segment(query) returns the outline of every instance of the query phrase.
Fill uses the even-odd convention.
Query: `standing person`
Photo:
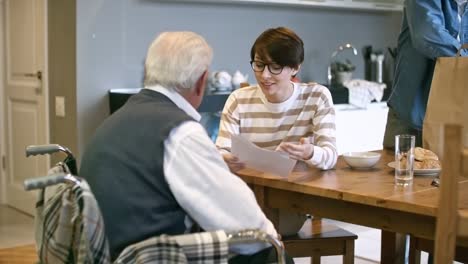
[[[194,221],[207,231],[222,229],[228,231],[255,228],[277,237],[277,233],[271,223],[260,209],[251,190],[242,180],[232,174],[202,126],[198,123],[200,116],[196,109],[202,101],[209,67],[212,57],[212,49],[201,36],[191,32],[165,32],[158,36],[149,47],[145,63],[144,88],[136,95],[132,96],[124,106],[105,120],[89,143],[83,156],[80,173],[88,182],[101,208],[110,246],[111,256],[114,260],[125,247],[153,236],[164,234],[174,235],[186,233]],[[238,248],[238,253],[248,255],[243,257],[254,261],[265,262],[269,258],[276,260],[276,253],[271,247],[265,248],[265,244],[244,245]],[[236,257],[229,262],[235,262]]]
[[[398,41],[398,46],[392,94],[388,102],[389,110],[383,144],[384,148],[394,149],[395,143],[395,135],[402,134],[411,134],[416,136],[416,146],[422,146],[422,129],[435,65],[437,57],[446,57],[455,56],[462,43],[468,42],[468,27],[467,0],[406,0],[404,5],[402,26]],[[405,245],[406,237],[398,234],[396,238],[400,245]],[[406,249],[401,248],[398,258],[404,259]],[[468,52],[462,51],[462,56],[466,56]],[[432,263],[432,256],[429,256],[429,263]]]
[[[326,87],[314,83],[304,84],[291,82],[291,78],[297,74],[304,59],[304,51],[303,42],[299,36],[290,29],[283,27],[267,29],[258,37],[252,47],[250,52],[251,64],[258,84],[236,90],[228,98],[221,115],[220,128],[216,144],[232,171],[237,171],[245,166],[239,159],[230,153],[231,145],[231,136],[240,134],[258,146],[263,148],[285,152],[292,158],[303,161],[311,166],[326,170],[334,167],[337,160],[335,121],[335,112],[330,92]],[[283,235],[295,234],[303,225],[306,216],[280,210],[280,221],[279,232]]]
[[[455,56],[462,43],[468,42],[468,25],[467,0],[406,0],[404,6],[402,27],[398,40],[398,44],[395,73],[392,94],[388,102],[389,110],[383,144],[385,148],[394,149],[394,135],[403,134],[411,134],[416,135],[416,146],[422,146],[422,128],[435,65],[437,58]],[[468,54],[465,49],[461,53],[464,57]]]

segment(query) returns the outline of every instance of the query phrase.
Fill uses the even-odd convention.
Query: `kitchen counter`
[[[334,101],[336,112],[337,144],[338,150],[340,154],[348,151],[364,151],[378,149],[382,148],[383,135],[385,130],[386,120],[388,109],[385,101],[378,103],[370,103],[366,109],[361,109],[348,104],[348,90],[343,87],[338,87],[330,89]],[[220,117],[219,113],[222,109],[229,94],[219,94],[217,95],[206,95],[201,105],[198,110],[202,115],[201,123],[206,129],[213,142],[217,137],[219,121]],[[114,89],[109,92],[109,98],[110,112],[113,113],[125,103],[130,96],[138,92],[141,89]],[[386,88],[383,100],[386,100],[391,90]]]
[[[112,113],[122,106],[127,100],[130,96],[134,94],[139,92],[140,88],[135,88],[131,89],[113,89],[109,91],[109,100],[110,112]],[[205,95],[201,105],[198,110],[200,112],[218,112],[222,110],[229,93],[224,94],[217,94]],[[334,85],[329,88],[335,105],[344,104],[348,104],[348,98],[349,94],[348,89],[341,85]],[[386,101],[391,93],[391,89],[388,88],[384,90],[382,101]]]
[[[199,109],[199,112],[215,112],[219,109],[222,110],[224,103],[229,95],[230,94],[221,94],[217,95],[206,95]],[[348,89],[341,85],[334,85],[329,88],[331,93],[334,105],[344,104],[348,104],[349,93]],[[383,97],[381,101],[384,102],[388,99],[391,93],[391,89],[387,87],[384,91]]]
[[[111,114],[124,105],[130,96],[135,94],[139,92],[142,88],[124,88],[120,89],[113,89],[109,90],[109,108]],[[211,113],[218,112],[222,110],[229,94],[218,94],[216,95],[205,95],[204,99],[202,103],[198,109],[199,112],[207,112]]]
[[[329,88],[332,95],[334,105],[335,104],[347,104],[348,102],[349,93],[348,89],[341,85],[334,85]],[[387,101],[391,93],[390,84],[389,86],[388,84],[386,89],[384,89],[384,93],[383,97],[381,101]]]
[[[336,116],[335,120],[336,126],[336,136],[338,153],[341,154],[345,152],[364,151],[382,149],[383,138],[385,131],[388,109],[386,102],[370,103],[365,110],[348,104],[335,104]]]

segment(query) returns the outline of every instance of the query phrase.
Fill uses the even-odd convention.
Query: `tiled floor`
[[[381,242],[380,240],[381,236],[381,232],[380,230],[357,225],[336,221],[332,221],[338,226],[351,232],[355,233],[358,237],[355,244],[355,257],[356,255],[355,264],[380,263],[380,250]],[[428,254],[422,251],[421,256],[421,263],[427,263]],[[359,261],[368,261],[366,262],[357,262]],[[328,262],[331,263],[338,263],[336,262]]]
[[[0,248],[6,248],[32,244],[34,243],[34,224],[33,217],[22,213],[16,210],[0,204]],[[355,246],[355,264],[366,264],[379,263],[380,259],[380,231],[375,229],[359,226],[341,222],[336,222],[334,223],[345,229],[358,235],[358,239]],[[332,256],[330,257],[322,257],[322,264],[333,264],[342,263],[341,256]],[[301,264],[310,263],[310,258],[296,258],[294,262]],[[424,261],[428,256],[423,254],[422,259],[423,259],[422,263],[428,263]]]

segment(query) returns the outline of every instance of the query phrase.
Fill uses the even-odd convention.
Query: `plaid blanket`
[[[133,264],[137,263],[141,264],[150,263],[210,263],[214,264],[221,263],[227,263],[228,257],[228,240],[224,231],[215,231],[213,232],[206,232],[175,236],[169,236],[163,235],[145,240],[127,247],[120,255],[114,263],[119,264]]]
[[[36,217],[35,222],[36,240],[40,261],[43,263],[52,263],[56,264],[65,263],[110,263],[110,259],[108,246],[106,238],[104,234],[104,227],[102,217],[96,201],[87,183],[83,180],[80,185],[60,184],[56,189],[54,194],[44,202],[44,189],[40,191],[38,201],[36,205]],[[57,172],[56,166],[53,172]]]
[[[186,257],[187,257],[189,263],[227,263],[228,256],[229,252],[229,247],[227,235],[224,231],[220,230],[218,231],[208,232],[188,234],[184,235],[174,236],[174,238],[177,242],[182,248]]]
[[[45,197],[45,189],[40,190],[36,210],[35,227],[36,235],[36,243],[41,263],[78,263],[82,264],[93,263],[111,263],[108,245],[104,231],[104,224],[98,204],[86,181],[82,178],[80,184],[76,185],[65,183],[47,187],[48,197]],[[227,263],[228,255],[228,240],[224,231],[217,231],[174,236],[163,235],[151,238],[129,246],[125,249],[114,263],[118,264],[173,263]],[[66,164],[60,163],[49,170],[49,174],[66,173],[70,172]]]

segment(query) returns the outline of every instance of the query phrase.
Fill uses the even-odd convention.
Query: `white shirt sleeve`
[[[231,173],[215,146],[211,141],[202,126],[198,122],[187,121],[171,131],[165,142],[164,171],[166,179],[175,198],[188,215],[200,225],[205,231],[221,230],[228,231],[237,231],[245,229],[259,229],[277,238],[276,230],[273,225],[266,217],[259,206],[252,191],[239,177]],[[252,254],[264,248],[265,244],[253,244],[237,247],[235,253],[246,254]]]

